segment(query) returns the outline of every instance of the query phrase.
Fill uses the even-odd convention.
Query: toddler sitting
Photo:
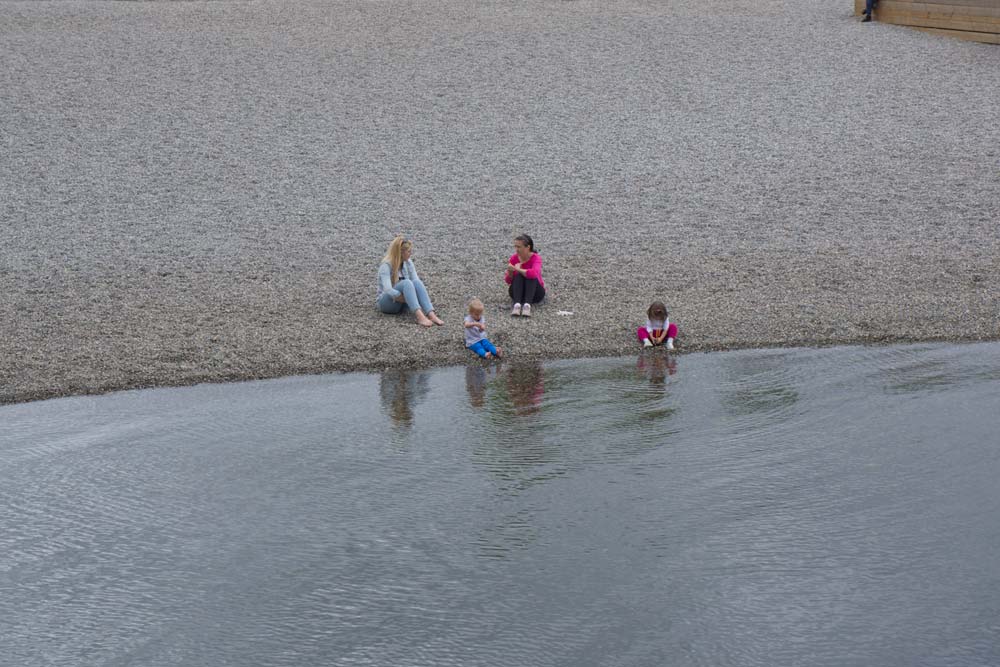
[[[488,340],[485,330],[484,305],[479,299],[475,298],[468,303],[468,313],[464,319],[464,336],[466,347],[474,352],[481,358],[501,358],[501,351]]]

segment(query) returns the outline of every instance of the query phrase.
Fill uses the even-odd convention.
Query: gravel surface
[[[638,349],[633,333],[651,299],[663,298],[681,329],[678,350],[916,340],[1000,339],[1000,48],[856,20],[848,0],[499,1],[382,2],[0,2],[0,403],[147,386],[470,361],[460,326],[467,298],[484,299],[492,338],[513,357],[570,357],[631,354]],[[430,330],[374,310],[375,269],[389,239],[399,231],[413,238],[415,261],[447,326]],[[528,320],[509,318],[501,275],[514,235],[532,234],[543,256],[550,299]]]

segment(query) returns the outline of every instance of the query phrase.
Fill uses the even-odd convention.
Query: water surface
[[[127,392],[2,407],[0,413],[0,662],[4,665],[643,665],[1000,665],[1000,449],[1000,343],[753,351],[669,357],[655,350],[631,359],[591,360],[291,378],[273,381]]]

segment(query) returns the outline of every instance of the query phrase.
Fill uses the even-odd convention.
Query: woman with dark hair
[[[514,239],[514,254],[510,257],[504,278],[505,282],[509,285],[509,295],[513,301],[512,316],[531,317],[531,304],[540,302],[545,297],[545,289],[542,277],[542,258],[534,249],[534,245],[530,236],[523,234]]]

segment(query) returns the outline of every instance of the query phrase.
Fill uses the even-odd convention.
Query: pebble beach
[[[488,334],[513,360],[637,354],[636,329],[652,299],[663,299],[680,328],[677,354],[739,348],[1000,339],[1000,48],[857,19],[851,2],[754,0],[463,2],[0,2],[0,403],[135,388],[265,378],[294,374],[477,363],[461,341],[465,303],[474,296],[485,302]],[[381,315],[374,310],[376,267],[394,234],[413,240],[413,258],[446,325],[424,330],[407,317]],[[510,317],[503,271],[516,234],[530,233],[543,257],[548,298],[530,319]]]

